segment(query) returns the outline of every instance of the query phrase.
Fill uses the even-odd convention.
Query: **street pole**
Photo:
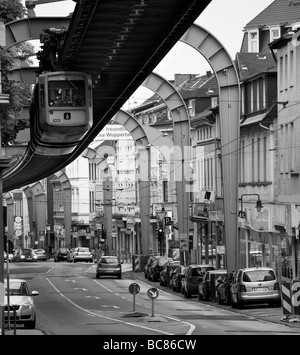
[[[9,95],[2,94],[1,64],[0,61],[0,319],[1,335],[5,335],[5,331],[4,329],[5,323],[4,314],[5,298],[4,275],[4,230],[3,207],[3,196],[2,171],[9,166],[10,159],[2,157],[2,144],[1,135],[2,115],[2,111],[9,103]],[[6,45],[5,34],[6,32],[4,23],[0,22],[0,46],[4,47]]]

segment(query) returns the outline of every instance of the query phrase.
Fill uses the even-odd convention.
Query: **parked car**
[[[123,278],[122,277],[122,269],[121,264],[117,256],[102,256],[99,260],[99,261],[96,268],[96,278],[98,279],[103,276],[115,276],[119,279]]]
[[[149,268],[149,280],[152,281],[158,281],[160,277],[160,273],[167,262],[173,259],[167,258],[166,256],[162,256],[153,261]]]
[[[37,260],[39,261],[41,260],[45,261],[47,260],[47,256],[45,250],[43,249],[33,249],[33,250],[37,256]]]
[[[182,282],[182,281],[184,277],[184,271],[186,270],[187,266],[181,265],[177,265],[177,267],[173,270],[170,284],[172,285],[172,290],[177,292],[181,292]]]
[[[149,268],[154,261],[155,260],[161,256],[153,255],[151,255],[148,259],[148,260],[144,268],[144,274],[145,278],[149,279]]]
[[[28,248],[17,248],[14,252],[14,254],[12,258],[12,261],[17,262],[21,262],[30,261],[37,262],[37,256],[33,250],[34,249]]]
[[[189,265],[185,273],[185,278],[183,294],[188,298],[198,295],[198,286],[199,282],[203,279],[204,273],[209,270],[213,270],[215,266],[208,264],[201,264],[199,265]]]
[[[68,250],[67,257],[67,262],[73,262],[73,253],[75,248],[72,248]]]
[[[236,271],[228,272],[224,279],[219,282],[219,286],[217,288],[217,299],[219,304],[222,304],[231,305],[231,294],[230,290],[232,285],[232,283],[236,274]]]
[[[29,249],[31,248],[27,249],[22,249],[22,254],[24,257],[23,261],[30,262],[37,262],[38,260],[37,256],[33,249]]]
[[[61,247],[63,248],[59,248],[55,251],[54,256],[54,260],[55,262],[66,261],[67,259],[68,250],[69,249]]]
[[[164,266],[160,273],[159,279],[160,283],[161,286],[170,287],[170,283],[172,274],[174,270],[180,263],[180,261],[169,260]]]
[[[84,261],[93,262],[94,260],[93,254],[91,252],[88,247],[77,247],[76,249],[75,247],[72,253],[72,260],[74,263],[78,261]],[[67,255],[66,258],[67,260]]]
[[[219,282],[225,278],[227,274],[227,270],[221,269],[217,269],[219,270],[208,270],[204,275],[202,281],[200,279],[200,281],[198,285],[198,299],[208,301],[212,299],[214,300],[216,297],[217,293],[217,289]],[[212,298],[212,293],[214,293],[214,295]]]
[[[24,258],[24,256],[22,254],[22,249],[20,248],[16,248],[14,251],[12,261],[15,262],[22,262]]]
[[[233,308],[241,308],[245,305],[254,304],[260,304],[267,303],[272,306],[281,307],[281,295],[279,282],[273,269],[269,267],[254,267],[252,268],[242,268],[238,270],[231,287],[231,303]]]
[[[13,308],[15,310],[16,324],[24,324],[25,328],[34,329],[36,325],[36,310],[34,301],[33,296],[37,296],[39,293],[38,291],[34,291],[30,292],[27,284],[26,280],[20,279],[9,279],[9,289],[7,289],[7,280],[4,281],[5,293],[5,307],[4,309],[5,321],[8,321],[8,307],[9,309],[9,317],[11,322],[14,323],[14,313]],[[9,308],[7,302],[7,297],[9,293]]]

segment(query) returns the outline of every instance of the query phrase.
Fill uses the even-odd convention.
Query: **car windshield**
[[[10,282],[9,285],[9,295],[29,295],[28,289],[25,283],[23,282]],[[5,284],[5,293],[7,296],[7,284]]]
[[[23,249],[22,252],[24,255],[29,255],[33,253],[34,252],[30,249]]]
[[[61,253],[66,253],[69,251],[67,249],[63,248],[62,248],[58,251]]]
[[[248,271],[244,273],[243,277],[243,281],[246,282],[254,282],[271,281],[276,279],[275,275],[273,271],[274,270],[255,270],[251,271]]]
[[[89,252],[89,249],[87,248],[78,248],[78,252]]]
[[[192,276],[202,276],[203,274],[202,270],[199,268],[195,268],[193,269],[192,270]]]
[[[102,258],[101,261],[101,263],[111,264],[115,264],[118,263],[118,259],[116,258]]]

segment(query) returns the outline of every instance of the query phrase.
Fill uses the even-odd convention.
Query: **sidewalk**
[[[248,315],[254,318],[269,322],[274,323],[285,325],[294,328],[300,329],[300,315],[293,316],[289,317],[290,319],[285,320],[285,316],[283,312],[283,307],[266,307],[253,309],[249,308],[239,309],[232,308],[229,306],[223,305],[219,305],[218,303],[210,301],[202,301],[204,302],[218,308],[229,309],[234,312]],[[130,264],[126,264],[126,267],[124,264],[124,271],[130,273],[132,278],[143,281],[151,282],[145,279],[144,272],[136,272],[132,271],[132,267]],[[165,292],[174,293],[179,296],[185,298],[185,296],[180,293],[176,293],[169,288],[162,286],[160,286],[158,282],[153,282],[155,285],[155,287],[163,289]],[[197,298],[190,298],[189,301],[199,302]]]

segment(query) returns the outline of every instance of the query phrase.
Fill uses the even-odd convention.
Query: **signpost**
[[[156,288],[151,288],[149,289],[148,289],[147,293],[148,297],[152,300],[152,315],[150,316],[154,317],[154,300],[158,297],[159,293],[158,289]]]
[[[133,293],[133,311],[135,311],[135,295],[139,293],[140,291],[140,287],[137,283],[133,283],[129,285],[129,291],[132,295]]]

